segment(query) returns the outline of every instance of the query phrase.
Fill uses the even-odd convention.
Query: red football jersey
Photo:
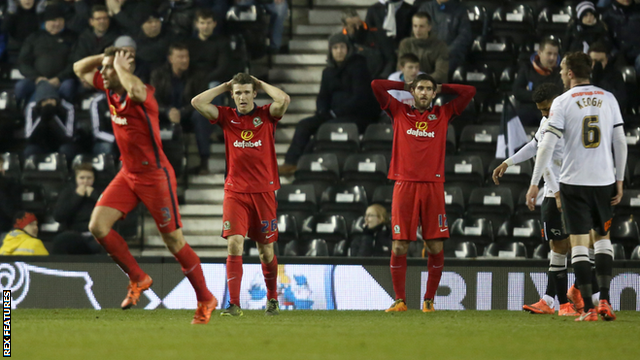
[[[387,90],[404,90],[404,83],[386,80],[373,80],[372,85],[375,95],[381,106],[393,119],[394,133],[392,157],[388,174],[389,179],[406,181],[429,182],[444,182],[444,165],[448,124],[452,116],[461,114],[476,93],[475,88],[471,86],[461,85],[442,84],[442,93],[449,93],[458,94],[457,98],[441,106],[432,106],[422,113],[414,107],[400,102],[388,94]]]
[[[227,175],[225,183],[225,190],[237,192],[254,193],[274,191],[280,188],[274,137],[276,124],[280,119],[272,117],[269,112],[270,104],[262,106],[256,106],[249,114],[241,114],[229,107],[218,106],[219,114],[217,120],[210,120],[211,123],[218,123],[222,128],[224,132],[227,169]]]
[[[121,96],[112,91],[104,88],[103,79],[100,73],[96,71],[92,84],[98,89],[106,92],[112,121],[113,132],[120,151],[124,169],[132,173],[148,171],[171,166],[163,151],[160,134],[157,102],[154,96],[155,88],[146,84],[147,97],[143,103],[138,103],[131,100],[127,93]]]

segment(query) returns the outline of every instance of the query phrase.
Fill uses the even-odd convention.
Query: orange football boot
[[[575,321],[598,321],[598,314],[595,309],[590,309],[590,310],[582,314],[582,315],[575,319]]]
[[[555,310],[548,306],[545,300],[541,299],[539,301],[531,305],[523,305],[523,310],[528,311],[533,314],[554,314]]]
[[[212,313],[216,308],[218,304],[217,300],[214,295],[209,302],[198,302],[196,311],[195,312],[194,317],[191,324],[207,324],[209,321]]]
[[[403,299],[397,299],[392,305],[391,307],[385,310],[385,312],[402,312],[407,311],[407,307]]]
[[[580,313],[584,312],[584,302],[579,289],[574,285],[568,290],[567,295],[568,300],[572,303],[576,311]]]
[[[562,316],[577,317],[581,315],[582,314],[576,311],[571,303],[567,302],[568,303],[562,304],[560,305],[558,313],[558,316]]]
[[[125,310],[130,308],[138,303],[141,293],[148,289],[152,286],[153,282],[152,278],[147,274],[141,281],[137,282],[130,281],[130,283],[128,286],[128,292],[126,297],[121,304],[121,309]]]
[[[598,314],[601,315],[603,320],[607,321],[611,321],[616,320],[616,316],[613,311],[608,301],[606,300],[600,300],[598,307]]]

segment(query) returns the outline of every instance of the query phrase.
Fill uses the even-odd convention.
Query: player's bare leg
[[[137,262],[132,256],[124,239],[116,232],[112,229],[115,222],[123,216],[122,212],[116,209],[104,206],[96,206],[92,213],[89,225],[89,230],[112,258],[129,277],[130,281],[127,296],[121,305],[122,309],[127,309],[137,304],[141,293],[151,287],[153,281],[147,274],[142,271]]]
[[[434,297],[437,291],[442,274],[444,262],[443,244],[443,240],[439,239],[425,241],[425,249],[428,255],[428,277],[426,291],[424,299],[422,312],[434,312]]]
[[[227,276],[227,283],[230,297],[228,306],[221,314],[221,316],[242,316],[243,313],[240,307],[240,300],[239,300],[242,276],[243,276],[242,259],[244,240],[244,235],[231,235],[227,237],[228,243],[228,255],[226,264]]]
[[[603,236],[594,231],[592,231],[595,253],[595,261],[596,277],[600,293],[599,300],[599,304],[595,304],[597,312],[605,321],[612,321],[616,319],[616,316],[613,311],[610,304],[609,293],[610,283],[612,278],[613,256],[613,249],[610,238],[610,232]]]
[[[181,265],[182,271],[188,279],[195,290],[198,303],[192,324],[207,324],[210,319],[212,311],[217,307],[218,301],[212,293],[208,290],[199,258],[197,255],[185,240],[181,228],[169,233],[161,233],[162,238],[169,250]]]
[[[390,267],[395,295],[395,301],[390,308],[385,311],[387,312],[407,311],[405,287],[406,281],[407,259],[407,254],[410,242],[405,240],[394,240],[392,243],[392,252],[391,256]]]
[[[258,250],[267,289],[267,301],[265,313],[268,316],[279,315],[279,308],[277,288],[277,280],[278,268],[277,257],[275,256],[273,243],[265,244],[257,243]]]

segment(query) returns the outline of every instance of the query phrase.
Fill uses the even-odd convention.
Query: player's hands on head
[[[169,111],[168,115],[169,119],[172,123],[180,123],[181,117],[180,111],[176,108],[171,108]]]
[[[615,196],[613,197],[611,201],[611,205],[614,206],[620,203],[623,195],[623,181],[616,181],[616,186],[617,192]]]
[[[531,185],[526,194],[526,204],[530,211],[534,211],[535,210],[536,202],[538,195],[539,189],[537,185]]]
[[[131,70],[131,66],[134,60],[134,59],[131,53],[125,50],[120,50],[116,52],[114,59],[114,66],[117,66],[130,72]]]
[[[498,167],[495,168],[493,172],[492,177],[493,180],[496,185],[499,185],[499,178],[503,176],[508,167],[509,166],[505,163],[501,163]]]
[[[413,81],[409,83],[404,83],[404,90],[408,92],[411,92],[411,86],[413,82]]]
[[[255,89],[256,91],[262,89],[262,81],[255,77],[256,76],[251,76],[251,77],[256,83],[256,89]]]

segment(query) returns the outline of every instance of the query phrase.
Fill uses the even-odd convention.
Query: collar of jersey
[[[246,116],[251,115],[256,111],[257,107],[257,106],[254,101],[254,106],[252,110],[248,113],[244,114],[238,112],[237,106],[235,110],[237,115],[240,116]]]
[[[424,111],[429,112],[431,112],[432,111],[434,106],[433,107],[433,103],[431,103],[429,107]],[[417,109],[413,104],[411,107],[412,112],[413,111],[417,110]]]
[[[119,96],[118,101],[118,105],[119,107],[122,106],[122,99],[126,98],[127,94],[126,90],[123,94],[124,95]],[[111,96],[116,93],[114,91],[110,89],[109,92],[109,97],[111,97]]]

